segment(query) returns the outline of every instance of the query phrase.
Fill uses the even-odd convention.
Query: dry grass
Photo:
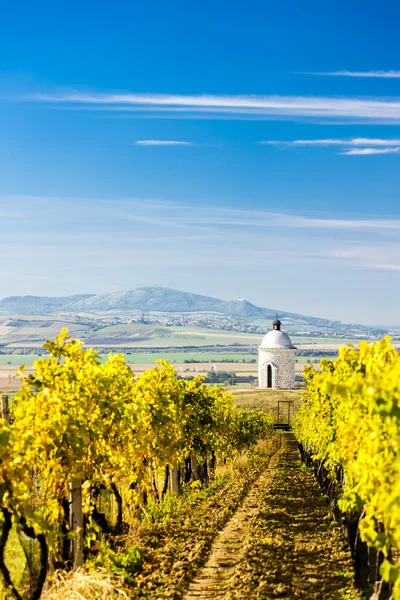
[[[42,600],[110,600],[128,598],[126,592],[122,589],[123,585],[122,579],[112,575],[102,570],[98,570],[92,574],[82,569],[71,572],[67,572],[58,571],[50,578],[45,590],[41,596]]]
[[[237,407],[242,409],[257,410],[263,410],[272,414],[276,423],[278,420],[278,402],[290,402],[290,421],[292,421],[293,416],[300,407],[302,403],[302,392],[289,390],[256,390],[252,391],[233,392],[234,402]],[[280,412],[280,422],[286,422],[289,408],[289,404],[280,404],[279,408]]]

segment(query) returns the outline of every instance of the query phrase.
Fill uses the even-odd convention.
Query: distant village
[[[215,330],[234,331],[240,333],[256,334],[263,335],[270,328],[269,322],[261,325],[252,324],[232,317],[216,313],[165,313],[151,312],[147,313],[141,312],[132,316],[120,315],[115,315],[96,317],[81,316],[74,315],[74,320],[89,324],[93,330],[98,330],[105,326],[127,324],[155,324],[174,327],[201,327]],[[286,329],[291,335],[297,335],[313,337],[325,337],[348,338],[350,333],[352,337],[363,339],[376,339],[387,333],[385,329],[355,325],[346,325],[344,332],[335,327],[322,329],[307,329],[305,324],[300,324],[287,319],[282,319]],[[400,336],[400,329],[388,332],[393,336]]]

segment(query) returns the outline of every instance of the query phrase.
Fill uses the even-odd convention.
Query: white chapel
[[[281,330],[281,322],[277,319],[273,321],[273,329],[265,335],[259,348],[258,371],[259,388],[288,389],[294,389],[295,375],[295,360],[296,348],[292,343],[289,336]]]

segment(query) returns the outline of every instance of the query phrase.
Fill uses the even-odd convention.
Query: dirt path
[[[208,561],[196,578],[190,585],[184,600],[191,600],[197,598],[223,598],[229,586],[230,579],[239,560],[243,542],[251,533],[251,519],[257,515],[258,499],[263,490],[269,485],[280,453],[283,446],[282,439],[269,460],[267,467],[253,485],[243,503],[214,541]]]
[[[339,529],[331,522],[326,503],[312,474],[301,466],[296,441],[293,435],[283,434],[279,448],[271,457],[265,470],[252,487],[243,503],[214,541],[208,560],[188,588],[183,600],[206,599],[266,599],[278,598],[313,600],[348,600],[361,597],[352,585],[353,571],[349,552],[342,539]]]

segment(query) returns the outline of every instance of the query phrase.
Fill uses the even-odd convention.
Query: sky
[[[145,286],[164,286],[226,299],[245,298],[260,306],[350,322],[381,325],[400,325],[400,72],[399,3],[395,1],[277,1],[130,2],[24,1],[0,4],[0,253],[2,268],[0,295],[61,295],[111,292]]]

